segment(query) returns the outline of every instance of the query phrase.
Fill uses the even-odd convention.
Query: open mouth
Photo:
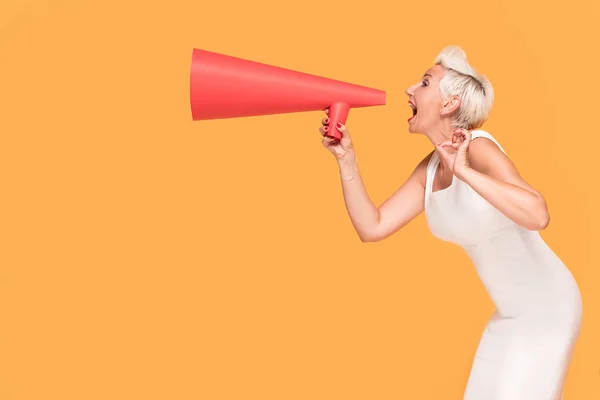
[[[411,118],[407,121],[411,121],[417,114],[417,109],[416,105],[409,101],[409,103],[408,103],[411,108],[413,114]]]

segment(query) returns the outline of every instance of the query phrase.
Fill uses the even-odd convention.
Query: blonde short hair
[[[469,65],[465,52],[458,46],[446,46],[439,54],[436,58],[434,63],[448,69],[439,84],[442,97],[445,100],[452,96],[458,96],[461,102],[460,106],[457,113],[454,118],[453,125],[454,128],[474,129],[481,127],[488,118],[494,101],[494,93],[493,88],[486,76],[479,74],[473,67]]]

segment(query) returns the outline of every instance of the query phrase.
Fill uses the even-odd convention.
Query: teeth
[[[417,109],[415,105],[409,102],[409,106],[411,107],[413,114],[414,117],[417,113]]]

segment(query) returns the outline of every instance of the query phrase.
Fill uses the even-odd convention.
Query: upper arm
[[[403,227],[420,214],[424,209],[426,171],[429,160],[433,153],[433,151],[420,161],[411,174],[395,193],[382,203],[378,208],[379,220],[375,230],[367,241],[379,241],[388,237]]]
[[[472,168],[491,177],[523,188],[541,198],[543,198],[539,191],[538,191],[523,179],[513,162],[509,158],[492,140],[484,137],[480,137],[473,140],[469,145],[469,163]]]

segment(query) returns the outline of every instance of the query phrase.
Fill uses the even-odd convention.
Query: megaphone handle
[[[329,129],[325,135],[337,141],[341,140],[343,134],[336,129],[337,122],[345,125],[349,113],[350,107],[347,103],[339,102],[334,102],[329,108],[328,117],[330,121],[328,125]]]

